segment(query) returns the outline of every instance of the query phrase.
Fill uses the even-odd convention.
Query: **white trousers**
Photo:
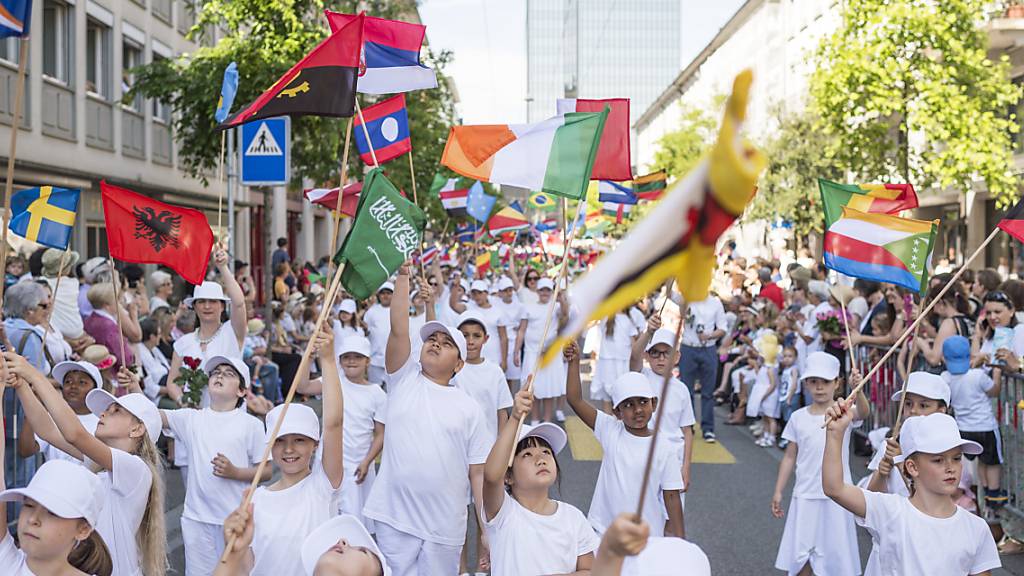
[[[182,517],[181,526],[185,557],[185,576],[208,576],[214,573],[225,546],[223,535],[223,525],[206,523]]]
[[[462,547],[435,543],[423,540],[417,537],[397,530],[381,521],[376,521],[376,534],[378,546],[385,557],[392,571],[392,576],[454,576],[458,574],[461,551]]]

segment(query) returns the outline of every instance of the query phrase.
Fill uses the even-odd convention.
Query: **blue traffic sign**
[[[275,117],[248,123],[241,126],[241,185],[283,185],[288,183],[290,168],[290,119],[286,117]]]

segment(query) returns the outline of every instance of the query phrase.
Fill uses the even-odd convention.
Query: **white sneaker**
[[[754,435],[757,436],[762,436],[764,432],[764,428],[763,425],[759,424],[757,426],[751,429]]]
[[[764,441],[763,446],[766,447],[771,447],[775,445],[775,438],[771,436],[769,436],[764,438]]]
[[[556,410],[555,415],[557,421],[561,423],[563,423],[566,421],[566,417],[563,411],[561,410]]]

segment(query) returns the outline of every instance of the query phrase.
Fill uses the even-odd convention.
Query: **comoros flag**
[[[411,141],[408,116],[404,94],[400,94],[364,109],[356,119],[354,128],[357,147],[364,164],[373,165],[389,161],[411,151]]]

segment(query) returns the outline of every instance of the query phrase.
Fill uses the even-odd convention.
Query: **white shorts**
[[[181,522],[182,539],[185,557],[185,576],[208,576],[214,573],[225,547],[223,535],[223,525],[202,522],[182,517]]]
[[[376,537],[378,545],[392,571],[392,576],[414,576],[457,575],[458,571],[462,547],[429,542],[412,535],[397,530],[385,523],[378,521],[376,525]]]

